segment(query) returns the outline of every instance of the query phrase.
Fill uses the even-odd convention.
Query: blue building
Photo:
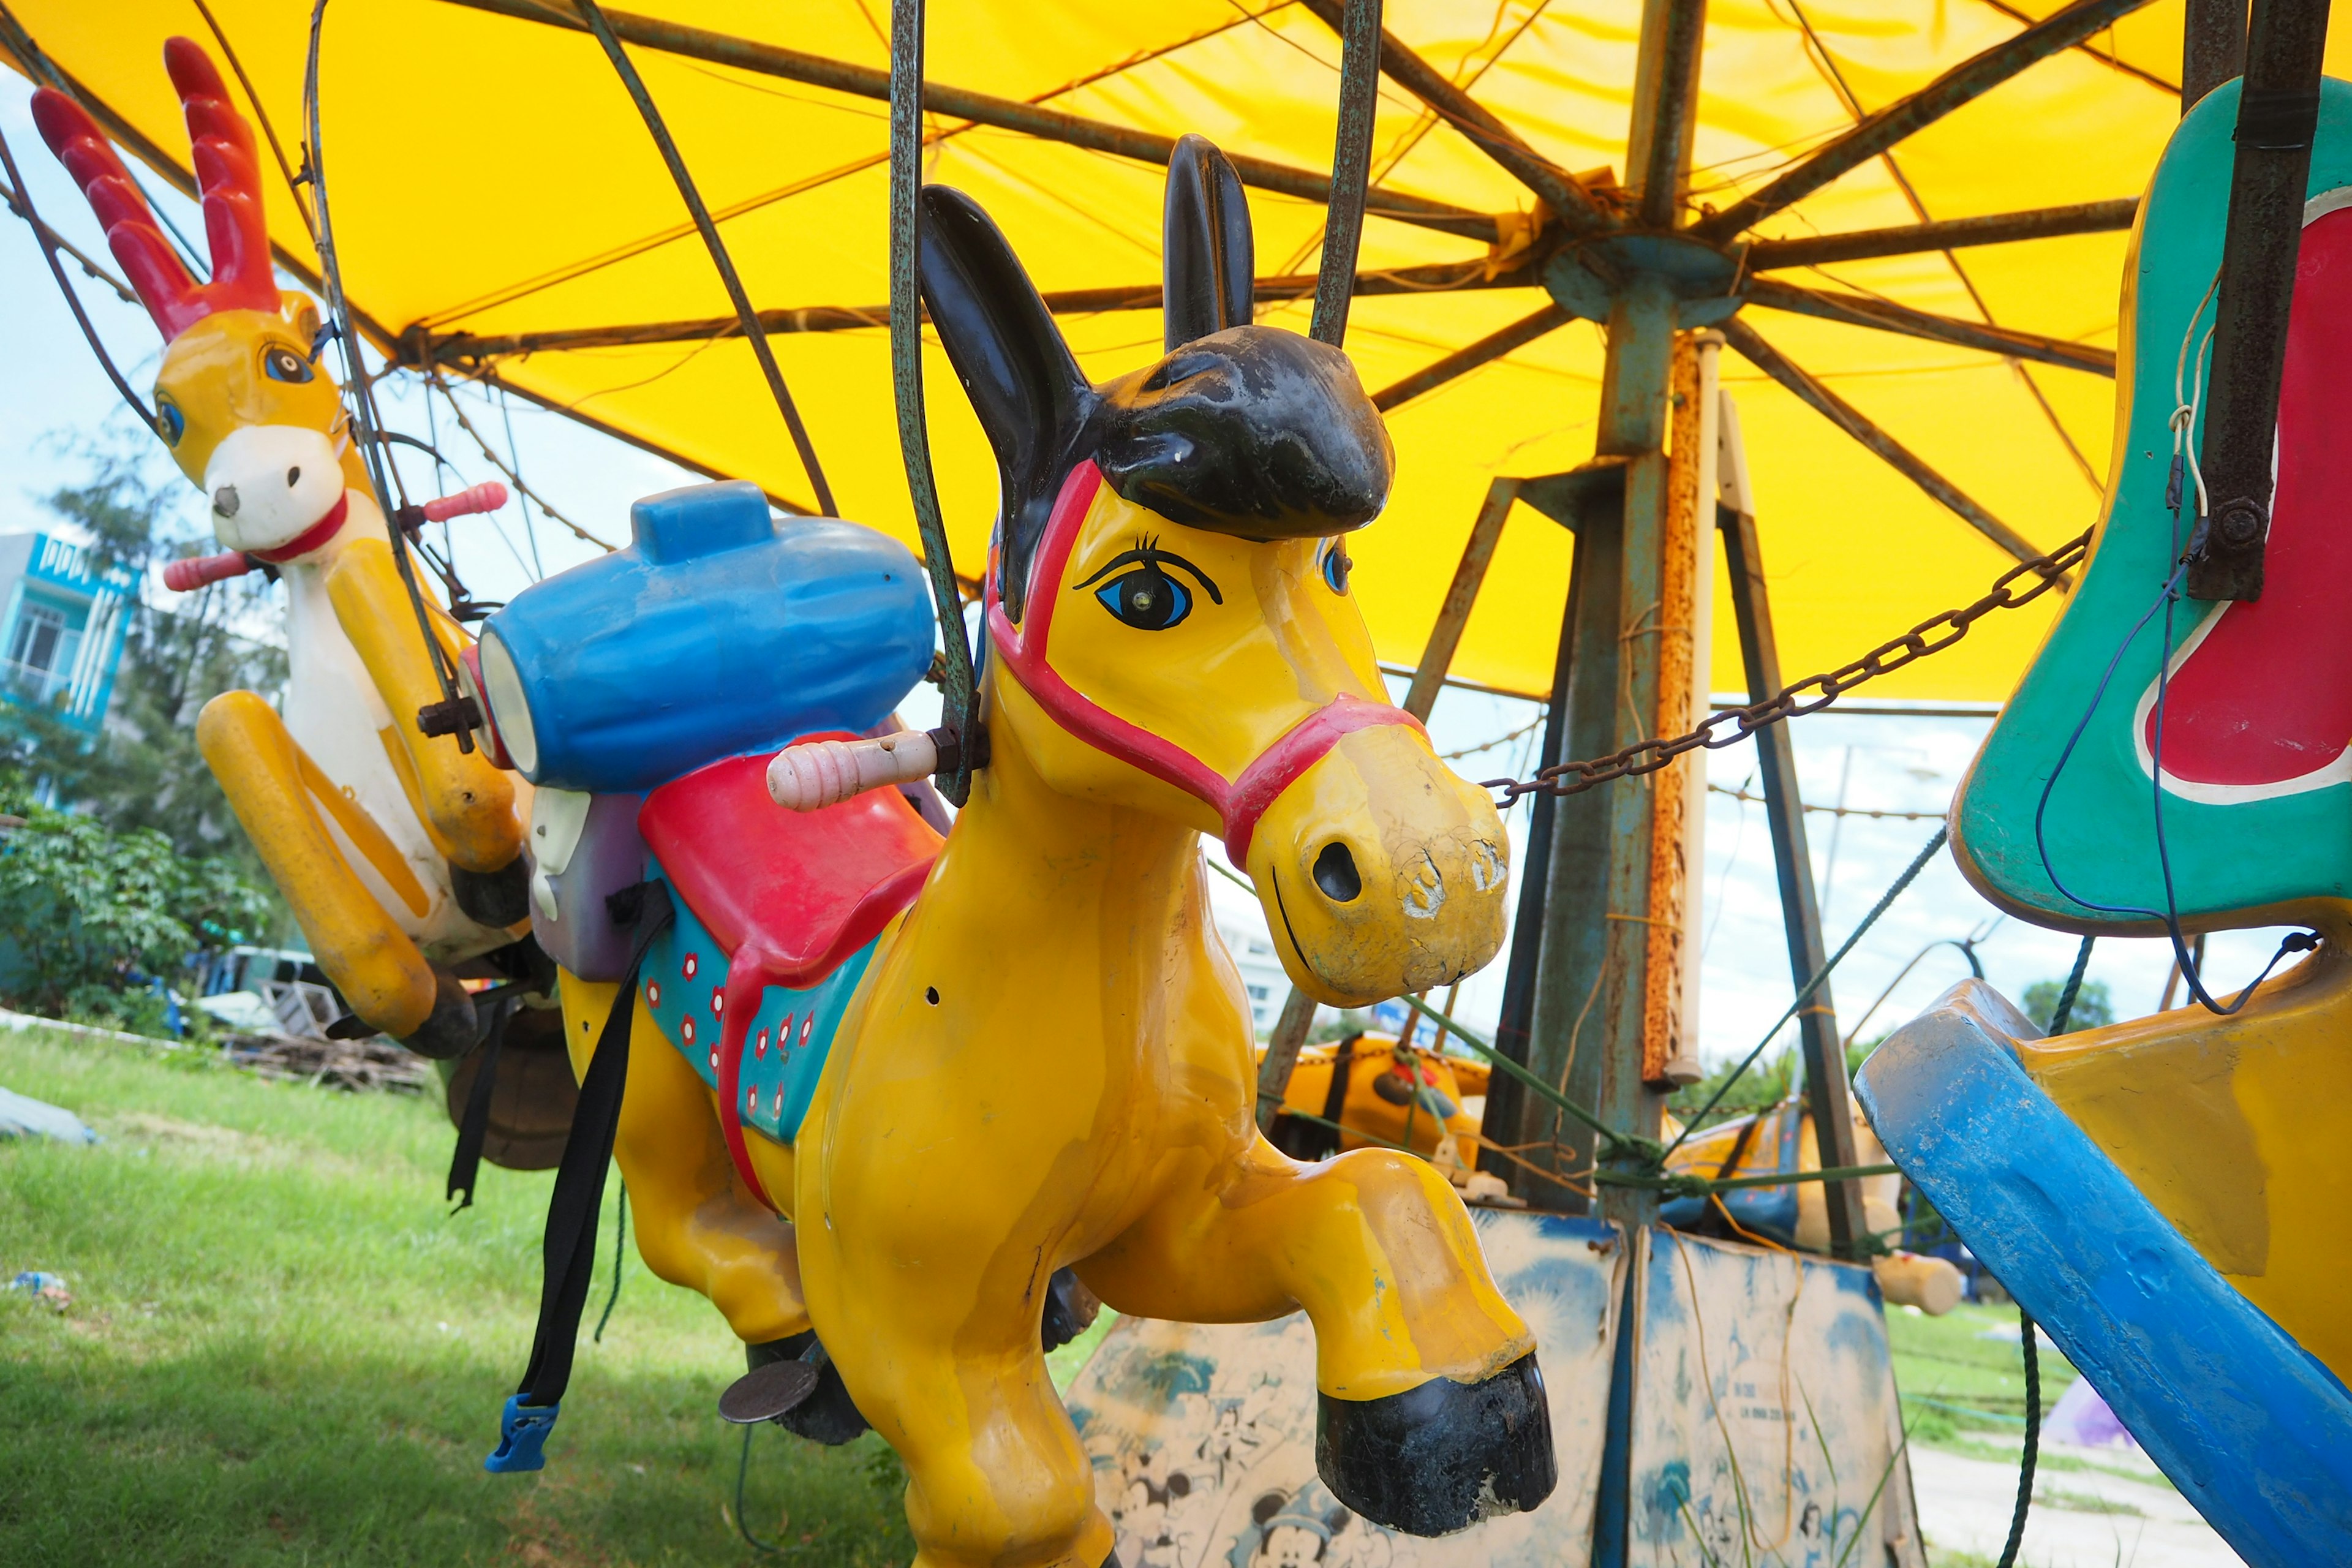
[[[130,574],[119,566],[99,576],[84,547],[43,531],[0,536],[0,689],[9,700],[36,702],[54,712],[68,725],[94,737],[103,723],[125,641],[137,585]]]

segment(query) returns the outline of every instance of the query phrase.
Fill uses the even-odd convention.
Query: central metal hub
[[[1564,309],[1580,317],[1605,323],[1614,300],[1631,278],[1645,274],[1664,280],[1676,302],[1676,324],[1683,327],[1707,326],[1729,318],[1745,301],[1736,290],[1745,276],[1738,248],[1722,248],[1682,233],[1622,232],[1573,241],[1556,251],[1542,267],[1541,280],[1552,298]]]

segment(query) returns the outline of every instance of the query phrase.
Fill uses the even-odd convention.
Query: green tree
[[[19,784],[0,795],[12,807],[0,856],[0,1000],[14,1008],[53,1016],[77,1016],[161,1033],[163,1005],[145,984],[149,976],[176,979],[187,956],[200,947],[223,947],[247,940],[273,917],[274,897],[223,857],[185,857],[163,834],[143,827],[117,832],[90,814],[56,811],[29,803]]]
[[[2107,984],[2104,981],[2087,980],[2082,985],[2071,1009],[2064,1032],[2069,1033],[2102,1026],[2115,1022],[2115,1014]],[[2060,979],[2042,979],[2032,984],[2024,991],[2021,1008],[2042,1029],[2049,1030],[2064,982]]]
[[[272,694],[283,688],[287,671],[285,650],[268,641],[274,584],[257,575],[219,583],[166,604],[147,602],[146,594],[130,609],[125,643],[105,727],[95,742],[40,710],[20,706],[7,728],[5,756],[29,777],[41,778],[57,802],[91,812],[117,830],[152,828],[186,857],[226,857],[242,867],[248,879],[267,883],[266,873],[194,744],[194,721],[205,702],[223,691],[243,689]],[[142,453],[86,447],[90,478],[54,492],[46,502],[57,516],[88,536],[100,571],[120,565],[146,585],[152,566],[215,548],[208,531],[191,520],[192,494],[175,469],[158,482],[149,478]],[[282,912],[259,924],[265,933],[289,924]]]

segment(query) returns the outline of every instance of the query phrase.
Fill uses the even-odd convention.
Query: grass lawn
[[[1885,1315],[1896,1381],[1913,1441],[1950,1444],[1960,1432],[1981,1430],[2022,1436],[2025,1392],[2017,1308],[1964,1304],[1939,1319],[1902,1308],[1890,1308]],[[2061,1352],[2044,1343],[2038,1353],[2042,1407],[2045,1416],[2078,1374]],[[1965,1409],[1992,1413],[1990,1419],[1969,1415]],[[2001,1331],[2007,1338],[1985,1337]]]
[[[0,1282],[32,1268],[65,1275],[75,1299],[62,1314],[14,1292],[0,1299],[0,1563],[41,1564],[731,1563],[770,1560],[743,1544],[730,1514],[741,1438],[715,1417],[716,1394],[743,1366],[738,1343],[702,1299],[654,1279],[628,1249],[619,1302],[601,1345],[586,1333],[545,1472],[500,1478],[482,1471],[502,1404],[526,1363],[538,1303],[541,1232],[551,1176],[485,1169],[475,1208],[452,1216],[440,1198],[453,1133],[436,1104],[414,1098],[339,1095],[130,1047],[31,1033],[0,1036],[0,1085],[74,1110],[106,1137],[94,1148],[0,1142]],[[874,1436],[829,1451],[763,1426],[755,1432],[745,1512],[753,1530],[798,1563],[850,1565],[908,1562],[896,1458]],[[589,1326],[611,1287],[612,1215],[608,1206]]]

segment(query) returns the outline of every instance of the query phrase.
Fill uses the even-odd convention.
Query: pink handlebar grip
[[[254,565],[245,553],[232,552],[203,557],[176,560],[166,564],[163,574],[165,586],[175,592],[193,592],[211,584],[241,575],[253,570]]]
[[[457,494],[424,502],[421,510],[428,521],[442,522],[459,516],[494,511],[503,507],[509,499],[508,490],[502,483],[493,480],[476,485]]]

